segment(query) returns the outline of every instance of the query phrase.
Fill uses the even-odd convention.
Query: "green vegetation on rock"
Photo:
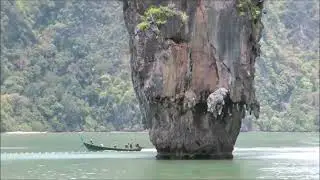
[[[147,22],[142,22],[138,24],[137,27],[138,29],[144,31],[150,28],[150,24]]]
[[[255,2],[254,1],[256,0],[238,0],[238,4],[237,5],[238,11],[240,16],[243,16],[248,12],[254,21],[255,20],[261,15],[261,10],[262,10],[260,6]]]
[[[155,6],[151,6],[145,11],[143,16],[142,17],[142,22],[137,25],[137,28],[143,31],[148,29],[150,27],[150,23],[153,21],[159,26],[164,24],[166,23],[168,18],[176,15],[180,17],[184,23],[186,23],[188,19],[188,17],[185,12],[182,12],[168,6],[158,6],[160,7]]]

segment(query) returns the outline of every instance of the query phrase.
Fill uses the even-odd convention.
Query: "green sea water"
[[[1,134],[1,179],[157,179],[161,180],[170,179],[298,179],[319,179],[319,133],[268,133],[258,132],[240,133],[234,152],[234,160],[155,160],[156,151],[149,140],[148,133],[117,133],[54,133],[32,134]],[[145,148],[140,152],[87,152],[85,148],[81,146],[81,141],[80,136],[85,137],[88,141],[91,137],[95,143],[107,146],[123,146],[128,143],[138,143]]]

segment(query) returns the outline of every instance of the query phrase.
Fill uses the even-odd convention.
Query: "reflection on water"
[[[314,161],[319,163],[319,147],[286,147],[280,148],[264,147],[261,147],[257,148],[240,148],[235,150],[235,155],[239,154],[241,158],[241,155],[249,155],[250,160],[251,159],[277,159],[298,160],[309,160]],[[255,156],[252,155],[254,154]]]

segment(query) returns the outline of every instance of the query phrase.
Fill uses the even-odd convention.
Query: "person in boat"
[[[132,143],[129,145],[130,149],[132,149]]]
[[[116,144],[114,147],[115,148],[117,148]]]
[[[138,144],[136,144],[136,148],[140,148],[140,145]]]
[[[93,144],[93,140],[91,139],[90,138],[90,143]]]
[[[125,145],[126,150],[128,147],[128,145]]]

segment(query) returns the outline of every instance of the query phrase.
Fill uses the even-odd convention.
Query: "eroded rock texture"
[[[256,99],[254,85],[255,59],[259,54],[259,47],[258,43],[262,26],[259,15],[257,19],[253,20],[249,12],[240,17],[237,7],[238,0],[124,0],[123,8],[125,21],[130,37],[132,79],[135,91],[140,104],[146,126],[149,130],[150,139],[158,151],[158,158],[232,158],[232,151],[241,127],[241,120],[245,115],[247,111],[259,116],[259,104]],[[152,5],[175,6],[176,9],[189,15],[186,23],[178,16],[169,17],[166,23],[160,26],[154,25],[144,31],[137,31],[137,26],[141,21],[142,14]],[[262,3],[255,0],[250,1],[262,9]]]

